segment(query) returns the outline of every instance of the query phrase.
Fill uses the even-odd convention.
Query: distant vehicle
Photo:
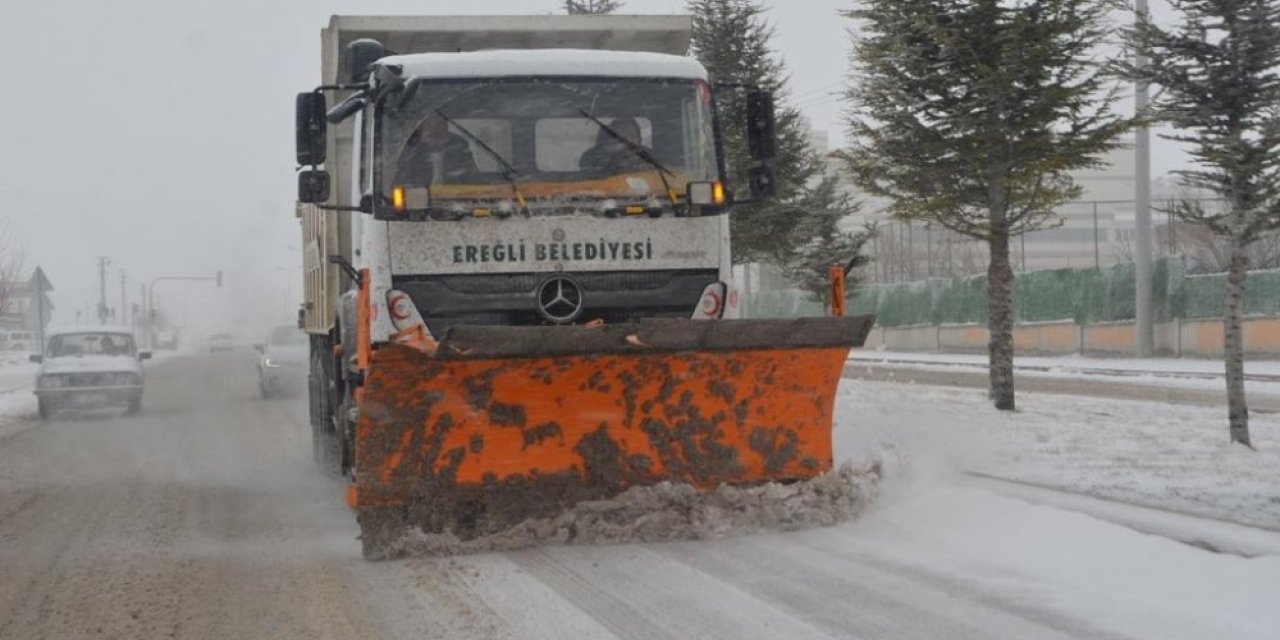
[[[264,342],[255,345],[255,349],[260,353],[257,366],[261,394],[263,398],[268,398],[287,389],[300,388],[307,377],[309,364],[309,342],[307,336],[294,324],[281,324],[273,327],[268,331]]]
[[[150,352],[138,351],[131,330],[125,327],[89,326],[50,331],[44,353],[31,355],[29,360],[41,364],[35,387],[40,418],[47,419],[60,409],[86,409],[125,405],[130,416],[141,411],[144,379],[141,361],[151,358]]]
[[[210,353],[233,352],[233,337],[228,333],[218,333],[210,337],[209,342],[209,347]]]
[[[158,350],[177,351],[180,343],[179,332],[173,329],[156,332],[156,337],[155,348]]]

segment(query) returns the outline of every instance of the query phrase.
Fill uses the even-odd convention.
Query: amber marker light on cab
[[[405,187],[397,185],[392,188],[392,202],[393,208],[397,211],[404,212],[406,205]]]

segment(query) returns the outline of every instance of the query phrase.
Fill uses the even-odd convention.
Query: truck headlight
[[[269,358],[265,358],[263,362],[264,366],[268,368],[278,368],[282,365],[273,361]]]

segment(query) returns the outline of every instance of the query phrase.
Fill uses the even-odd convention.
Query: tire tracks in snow
[[[1269,527],[1092,494],[1041,483],[971,471],[964,474],[972,485],[1017,499],[1080,513],[1131,529],[1138,532],[1158,536],[1216,553],[1224,553],[1246,557],[1280,554],[1280,527]]]
[[[989,584],[970,583],[921,567],[887,560],[847,545],[850,538],[841,536],[841,545],[829,544],[830,532],[837,528],[766,537],[752,537],[719,542],[712,548],[672,545],[658,550],[731,583],[742,585],[765,601],[788,608],[796,617],[814,622],[838,637],[854,636],[911,640],[930,640],[941,637],[965,640],[1077,638],[1086,637],[1102,640],[1121,640],[1125,637],[1094,628],[1083,621],[1019,601],[1018,593],[991,593]],[[830,606],[837,599],[847,606]]]

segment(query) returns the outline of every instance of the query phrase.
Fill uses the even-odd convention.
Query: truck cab
[[[704,68],[688,54],[690,24],[688,16],[534,17],[448,18],[335,17],[326,33],[326,86],[299,97],[299,164],[314,166],[300,175],[307,295],[301,322],[313,335],[342,324],[343,303],[336,300],[348,280],[331,269],[330,260],[370,271],[373,341],[385,340],[399,329],[390,299],[408,303],[433,335],[456,325],[530,325],[622,322],[643,318],[735,317],[739,301],[732,287],[728,208],[734,195],[725,179],[715,93]]]
[[[411,342],[429,351],[454,328],[600,326],[643,321],[735,318],[740,304],[732,283],[728,211],[738,198],[725,177],[717,99],[747,100],[752,115],[745,124],[757,162],[749,182],[753,195],[766,195],[771,181],[772,101],[766,92],[735,87],[719,98],[705,68],[688,54],[692,19],[687,16],[561,16],[409,17],[335,17],[323,36],[323,84],[297,96],[298,216],[301,220],[306,292],[298,323],[311,337],[312,426],[350,443],[359,406],[353,389],[364,383],[370,354],[382,345]]]

